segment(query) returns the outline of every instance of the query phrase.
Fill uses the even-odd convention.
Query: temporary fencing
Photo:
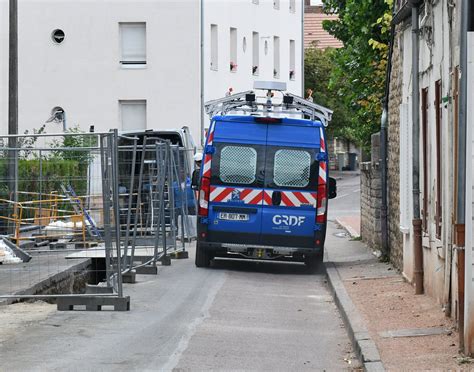
[[[191,189],[189,162],[193,150],[183,148],[154,136],[120,136],[116,130],[108,133],[89,133],[37,134],[0,137],[0,265],[0,299],[11,301],[24,298],[56,298],[60,310],[72,309],[77,305],[85,305],[88,310],[99,310],[108,304],[116,310],[129,310],[130,299],[123,294],[123,282],[134,282],[135,273],[157,274],[157,264],[170,265],[170,255],[179,258],[187,257],[185,242],[195,235],[192,215],[195,211],[194,193]]]
[[[85,305],[88,310],[98,310],[107,305],[113,306],[115,310],[129,310],[129,298],[123,295],[121,266],[123,253],[120,248],[119,200],[117,180],[118,172],[117,131],[106,133],[95,133],[31,134],[0,137],[0,264],[0,299],[11,301],[23,298],[56,298],[60,310],[72,309],[76,305]]]
[[[119,161],[120,176],[119,180],[120,198],[120,227],[123,235],[124,253],[123,265],[125,272],[133,278],[134,272],[145,273],[156,273],[156,263],[160,262],[165,265],[170,264],[169,255],[186,258],[185,242],[195,235],[189,214],[195,211],[194,195],[190,183],[190,170],[187,161],[192,154],[191,150],[180,147],[158,137],[144,135],[139,137],[121,137],[121,146],[119,146]]]

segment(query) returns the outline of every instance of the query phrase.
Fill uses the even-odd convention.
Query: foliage
[[[328,134],[332,137],[342,137],[352,139],[348,130],[351,124],[350,114],[342,99],[338,95],[336,89],[331,89],[330,84],[330,80],[333,69],[333,61],[335,50],[330,48],[323,50],[314,48],[310,48],[305,50],[305,88],[313,90],[313,98],[315,102],[328,108],[334,111],[333,118],[328,128]]]
[[[324,28],[331,34],[343,42],[344,47],[335,51],[332,56],[333,68],[331,74],[330,88],[336,91],[338,96],[351,115],[351,125],[346,130],[347,137],[355,140],[367,150],[370,150],[370,136],[379,130],[385,84],[385,77],[388,59],[388,46],[390,34],[391,12],[393,0],[324,0],[325,9],[330,9],[339,15],[338,20],[324,21]]]

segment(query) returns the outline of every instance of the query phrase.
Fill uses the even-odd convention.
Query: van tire
[[[322,264],[324,257],[324,251],[321,252],[313,256],[306,257],[304,262],[307,268],[310,272],[315,272],[320,265]]]
[[[211,257],[210,252],[206,251],[199,243],[197,243],[196,248],[195,263],[196,267],[209,267],[210,265]]]

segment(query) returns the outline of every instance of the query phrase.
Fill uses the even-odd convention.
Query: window
[[[219,177],[223,183],[236,184],[253,184],[256,180],[257,158],[257,152],[253,147],[239,146],[226,146],[222,148],[220,156]]]
[[[273,0],[273,4],[274,8],[275,9],[279,10],[280,8],[280,0]]]
[[[435,108],[436,116],[435,114],[436,126],[436,214],[435,218],[436,228],[436,237],[441,240],[442,226],[442,169],[441,165],[442,159],[442,138],[441,140],[442,133],[441,129],[442,113],[442,87],[441,80],[438,80],[435,84]]]
[[[310,6],[322,6],[323,4],[322,0],[310,0]]]
[[[428,196],[429,188],[428,181],[429,179],[428,174],[430,166],[429,162],[428,151],[428,88],[422,89],[421,100],[421,114],[422,136],[422,145],[423,167],[423,214],[422,218],[423,226],[423,230],[427,233],[428,211]]]
[[[63,42],[65,38],[65,34],[63,30],[60,29],[56,29],[52,32],[51,37],[52,39],[55,43],[59,44]]]
[[[218,26],[215,24],[211,24],[211,57],[210,66],[211,70],[213,70],[217,71],[218,69]]]
[[[237,29],[235,28],[230,28],[230,71],[233,72],[237,71]]]
[[[120,23],[119,26],[120,30],[121,48],[121,59],[120,63],[124,66],[142,66],[146,64],[146,23]]]
[[[259,33],[257,32],[253,32],[252,35],[252,74],[254,75],[258,75],[259,73]]]
[[[137,130],[146,129],[146,100],[123,100],[118,102],[120,106],[121,126],[121,130],[125,131],[132,130]]]
[[[311,154],[307,151],[284,149],[280,150],[277,150],[275,154],[274,161],[273,179],[276,186],[281,187],[288,187],[303,188],[307,187],[310,181],[311,161]]]
[[[274,36],[274,51],[273,49],[274,55],[274,69],[273,74],[274,78],[279,78],[280,76],[280,38],[276,36]]]
[[[290,40],[289,45],[290,54],[289,57],[289,79],[291,80],[295,80],[295,63],[296,49],[295,42],[294,40]]]
[[[295,13],[295,0],[290,0],[289,3],[289,10],[291,13]]]

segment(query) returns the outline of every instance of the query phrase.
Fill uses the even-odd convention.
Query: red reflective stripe
[[[271,205],[272,203],[272,199],[268,192],[265,192],[264,195],[264,200],[267,205]]]
[[[260,203],[262,201],[262,197],[263,191],[262,192],[258,194],[255,198],[251,200],[248,204],[256,205]]]
[[[253,190],[251,189],[244,189],[241,193],[240,195],[241,199],[242,200],[246,198]]]
[[[287,206],[294,206],[293,202],[289,199],[285,193],[281,193],[281,199],[283,203]]]
[[[301,202],[299,203],[306,204],[311,204],[305,197],[301,192],[293,192],[293,195]]]
[[[226,197],[232,193],[234,189],[230,188],[225,188],[227,189],[223,189],[221,193],[215,197],[212,201],[216,202],[220,202],[224,200]]]

